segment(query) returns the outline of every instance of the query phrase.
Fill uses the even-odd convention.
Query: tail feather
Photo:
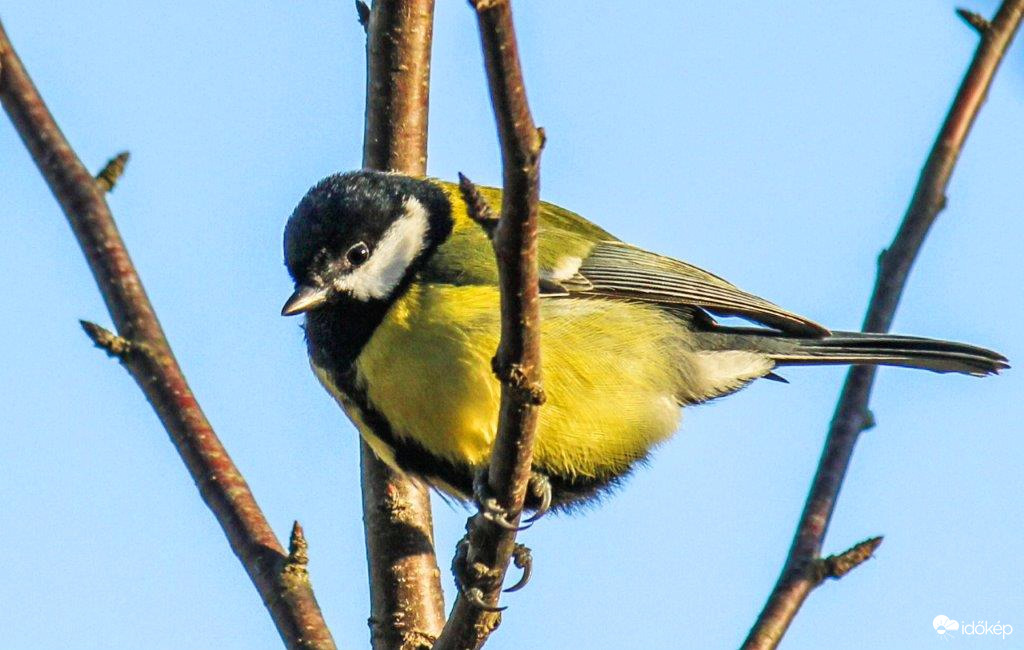
[[[780,345],[772,345],[766,352],[779,365],[854,364],[863,365],[885,365],[927,369],[938,372],[955,372],[978,376],[994,374],[1009,367],[1007,359],[996,352],[976,346],[955,342],[917,337],[871,333],[847,332],[835,332],[831,335],[820,338],[772,338]]]

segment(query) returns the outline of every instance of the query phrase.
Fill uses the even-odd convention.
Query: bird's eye
[[[346,254],[346,260],[353,266],[358,266],[366,262],[370,255],[370,251],[367,245],[363,242],[359,242],[351,247]]]

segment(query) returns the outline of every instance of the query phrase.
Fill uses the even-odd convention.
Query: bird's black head
[[[295,209],[286,226],[284,238],[285,263],[297,287],[281,312],[286,316],[312,311],[337,301],[376,302],[392,300],[399,289],[407,284],[418,267],[452,231],[451,206],[443,190],[432,182],[391,173],[364,170],[328,176],[310,190]]]

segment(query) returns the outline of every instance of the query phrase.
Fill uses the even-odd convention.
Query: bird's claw
[[[485,602],[483,590],[475,586],[467,586],[475,583],[487,573],[487,568],[476,564],[471,570],[469,560],[469,542],[468,537],[464,537],[458,543],[452,565],[452,571],[455,579],[455,583],[459,593],[468,603],[483,611],[497,613],[507,609],[507,607],[491,605]]]
[[[483,591],[475,586],[466,590],[461,591],[461,595],[473,606],[483,611],[495,613],[499,613],[507,609],[507,606],[494,606],[490,605],[483,600]]]
[[[536,511],[529,517],[524,520],[527,527],[533,524],[545,515],[550,509],[552,502],[552,487],[549,478],[544,474],[532,472],[529,481],[528,488],[532,495],[540,499],[540,504]]]
[[[517,525],[508,519],[507,512],[498,505],[492,498],[493,504],[481,504],[481,511],[483,518],[506,530],[519,532],[528,529],[532,524],[528,523],[522,526]]]
[[[514,517],[498,503],[497,499],[489,491],[487,468],[483,468],[475,473],[473,484],[474,499],[483,518],[506,530],[517,531],[526,530],[546,514],[550,510],[552,503],[552,487],[549,479],[546,475],[536,472],[531,473],[528,484],[528,489],[531,495],[540,501],[538,508],[530,517],[522,520],[524,525],[519,526],[514,523]]]
[[[500,572],[492,571],[486,565],[470,562],[470,542],[468,534],[459,541],[452,563],[452,569],[458,591],[469,604],[483,611],[495,613],[502,611],[507,608],[486,603],[484,590],[477,586],[483,581],[499,578]],[[489,493],[486,468],[475,475],[473,484],[474,496],[480,512],[480,516],[500,527],[511,530],[521,530],[526,527],[517,527],[509,518],[508,514]],[[512,555],[513,564],[523,572],[518,581],[503,592],[509,593],[517,591],[526,586],[532,575],[532,555],[530,549],[522,544],[516,542]],[[544,514],[551,507],[550,484],[546,476],[533,473],[530,480],[530,490],[542,503],[531,519],[535,520]]]
[[[529,528],[532,522],[528,522],[526,526],[519,526],[513,521],[515,517],[499,504],[497,499],[491,494],[488,483],[488,468],[483,468],[474,474],[473,487],[473,495],[479,511],[483,518],[506,530],[517,532]]]
[[[522,570],[522,574],[519,580],[513,585],[503,590],[506,593],[511,593],[519,590],[526,586],[532,575],[532,567],[533,567],[531,550],[526,546],[518,542],[514,548],[512,556],[513,562],[516,567]]]

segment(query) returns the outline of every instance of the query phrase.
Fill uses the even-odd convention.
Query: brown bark
[[[929,229],[945,205],[945,193],[955,165],[971,127],[983,103],[996,71],[1016,33],[1024,13],[1024,0],[1004,0],[991,23],[963,9],[957,12],[980,34],[981,41],[921,172],[915,191],[893,242],[879,258],[877,277],[863,326],[863,331],[884,332],[889,329],[911,269]],[[849,372],[837,405],[819,464],[784,567],[771,595],[742,647],[750,650],[775,648],[808,595],[828,574],[821,565],[829,560],[820,558],[824,537],[859,435],[869,424],[868,402],[876,371],[874,366],[855,366]],[[855,557],[865,561],[871,555],[862,553]]]
[[[544,138],[535,126],[528,106],[509,1],[505,0],[479,0],[475,3],[491,98],[498,128],[503,164],[503,188],[502,211],[493,239],[498,264],[501,301],[501,336],[494,366],[502,387],[498,432],[492,453],[488,476],[489,488],[501,507],[518,523],[530,478],[533,442],[539,406],[542,402],[538,281],[536,244],[539,196],[539,160]],[[501,528],[478,514],[467,523],[468,549],[467,564],[488,567],[480,582],[474,585],[482,590],[482,600],[493,607],[498,603],[502,582],[515,545],[516,531]],[[481,610],[460,595],[435,649],[480,648],[500,621],[498,612]]]
[[[371,595],[371,638],[374,649],[400,648],[406,650],[431,647],[444,625],[444,605],[435,553],[429,495],[424,485],[394,472],[381,462],[364,442],[361,446],[364,521]],[[434,1],[430,0],[376,0],[368,15],[360,9],[360,18],[367,30],[367,86],[363,165],[368,168],[424,175],[426,166],[429,85]]]
[[[81,323],[92,340],[111,355],[117,357],[133,377],[157,413],[192,476],[204,501],[210,507],[262,598],[288,648],[334,649],[335,645],[316,602],[305,570],[304,553],[286,554],[256,502],[248,486],[217,437],[191,391],[167,341],[107,205],[104,193],[115,183],[123,157],[111,161],[98,181],[89,173],[59,129],[0,25],[0,101],[65,213],[91,269],[115,325],[116,335],[94,324]]]

